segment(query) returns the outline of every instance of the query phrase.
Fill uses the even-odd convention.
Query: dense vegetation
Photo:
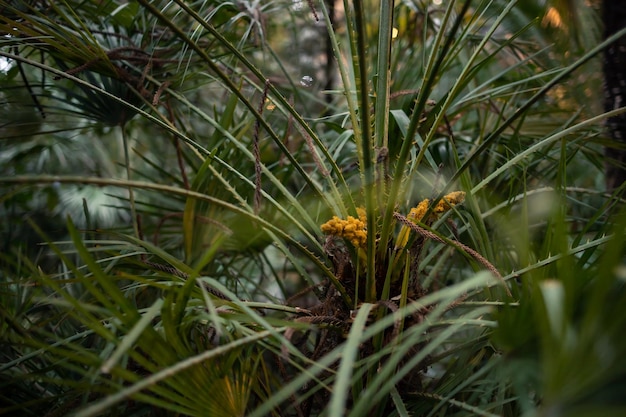
[[[615,146],[603,131],[603,123],[624,113],[623,106],[603,113],[598,59],[604,47],[626,33],[623,29],[602,41],[597,9],[577,2],[503,1],[161,1],[0,1],[0,143],[0,238],[0,414],[28,416],[159,415],[220,416],[609,416],[626,415],[626,313],[625,217],[621,209],[621,190],[604,192],[604,148]]]

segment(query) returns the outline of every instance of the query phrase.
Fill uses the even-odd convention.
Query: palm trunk
[[[604,77],[605,81],[604,96],[604,110],[609,111],[622,107],[626,105],[626,37],[621,37],[604,51]],[[626,113],[607,119],[607,127],[608,133],[614,144],[607,147],[605,151],[606,161],[606,182],[608,190],[612,190],[622,185],[626,180]],[[626,0],[604,0],[603,20],[605,27],[604,37],[610,36],[626,26]]]

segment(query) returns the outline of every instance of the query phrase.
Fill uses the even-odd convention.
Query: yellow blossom
[[[462,191],[457,191],[450,193],[443,197],[438,203],[433,210],[433,213],[437,214],[441,214],[447,211],[456,205],[461,203],[464,201],[466,193]]]
[[[365,224],[367,224],[367,216],[366,211],[364,207],[357,207],[356,209],[359,219]]]
[[[436,220],[439,216],[458,204],[460,204],[464,201],[466,193],[462,191],[455,191],[443,197],[432,210],[431,214],[428,219],[423,219],[428,210],[430,203],[429,199],[422,200],[416,207],[412,208],[407,216],[408,219],[414,222],[430,223]],[[404,225],[401,229],[396,240],[395,251],[405,247],[409,237],[410,229],[408,226]]]
[[[417,206],[411,209],[407,217],[409,219],[415,222],[417,221],[421,221],[428,209],[429,205],[429,199],[424,199],[424,200],[420,202]]]
[[[341,219],[334,215],[329,221],[321,225],[321,229],[324,234],[337,236],[351,242],[356,248],[362,248],[366,246],[367,242],[367,235],[365,222],[352,216],[348,216],[345,220]]]

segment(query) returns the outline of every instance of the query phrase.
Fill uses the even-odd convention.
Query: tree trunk
[[[626,37],[622,37],[607,48],[604,53],[604,111],[610,111],[626,105]],[[609,136],[615,143],[605,148],[606,163],[606,184],[609,191],[621,186],[626,180],[626,113],[608,119],[606,124]],[[605,38],[626,27],[626,0],[603,0],[603,20],[605,27],[604,34]]]

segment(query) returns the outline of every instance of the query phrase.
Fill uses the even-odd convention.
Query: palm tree
[[[0,79],[7,123],[2,125],[1,210],[24,224],[3,226],[5,250],[0,255],[0,404],[2,412],[26,415],[186,415],[209,416],[566,415],[624,412],[619,384],[626,372],[624,339],[623,222],[608,215],[615,198],[595,190],[602,179],[601,122],[621,110],[597,115],[567,80],[587,82],[578,71],[604,47],[582,43],[566,57],[551,45],[552,29],[541,24],[546,10],[536,2],[478,1],[421,2],[363,1],[326,2],[260,1],[0,1],[0,53],[9,66]],[[304,34],[322,34],[305,46]]]

